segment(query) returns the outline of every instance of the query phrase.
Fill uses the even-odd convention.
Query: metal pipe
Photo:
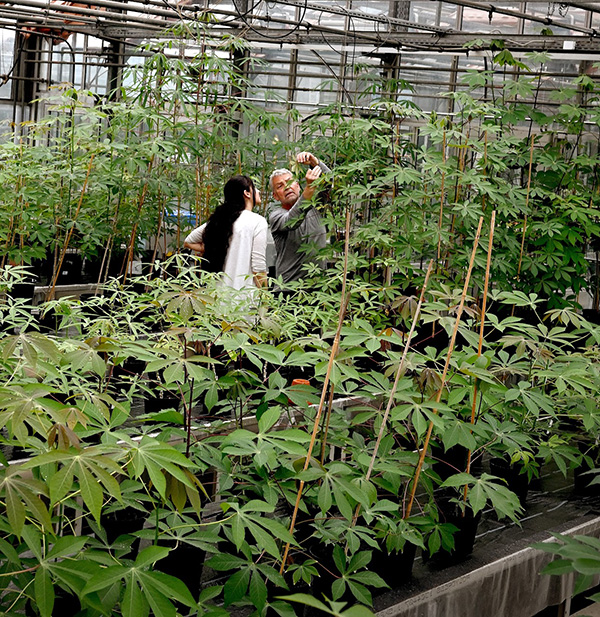
[[[137,17],[132,15],[92,9],[87,9],[62,5],[50,10],[47,0],[19,0],[15,5],[30,7],[40,9],[44,15],[65,18],[64,13],[102,18],[101,22],[106,23],[110,18],[120,21],[136,22],[146,25],[150,24],[161,25],[166,27],[174,24],[168,21],[149,21],[147,17]],[[348,33],[342,30],[308,22],[301,22],[264,15],[247,15],[246,20],[253,19],[268,23],[277,23],[302,28],[308,31],[316,31],[348,37]],[[152,7],[149,0],[148,7],[145,2],[139,6],[139,11],[133,6],[136,2],[127,2],[127,11],[135,10],[150,15],[167,17],[171,19],[184,19],[183,9],[188,7],[178,7],[178,10],[166,10]],[[216,8],[199,9],[194,6],[194,16],[198,13],[223,15],[236,18],[240,16],[237,12]],[[351,33],[354,39],[360,39],[380,45],[386,41],[381,36],[357,31]],[[123,9],[123,4],[110,0],[81,0],[82,3],[94,6]],[[245,24],[233,20],[225,24],[214,24],[231,26],[238,29],[247,28]],[[281,35],[287,35],[290,33],[282,30]],[[402,45],[397,41],[393,46]],[[100,25],[100,20],[97,20],[96,24]]]
[[[104,11],[97,9],[88,9],[64,5],[56,5],[55,9],[44,0],[19,0],[19,6],[23,6],[40,9],[44,13],[41,15],[65,20],[69,17],[65,13],[72,14],[76,17],[81,18],[86,16],[103,17],[105,22],[108,18],[120,22],[126,21],[140,23],[146,25],[154,23],[159,23],[165,26],[172,25],[172,22],[164,21],[150,20],[146,17],[138,17],[121,13]],[[168,11],[163,11],[168,17],[175,18],[180,17]],[[106,3],[106,0],[99,0],[93,5],[101,5],[101,3]],[[31,19],[31,14],[22,16],[24,20]],[[149,13],[151,11],[139,11]],[[152,11],[152,15],[158,14]],[[111,4],[119,4],[114,2]]]
[[[347,9],[337,6],[327,5],[299,0],[276,0],[280,4],[303,8],[305,7],[311,10],[320,11],[324,13],[336,14],[363,20],[393,25],[413,28],[419,30],[429,31],[443,35],[448,32],[452,32],[452,28],[444,28],[437,26],[430,26],[384,15],[372,15],[359,10]]]
[[[522,12],[498,7],[490,3],[482,3],[464,0],[453,0],[449,3],[457,5],[487,12],[491,17],[495,13],[515,17],[521,19],[545,24],[545,25],[558,27],[583,33],[592,36],[598,36],[598,31],[592,28],[586,28],[555,20],[550,17],[540,17]]]

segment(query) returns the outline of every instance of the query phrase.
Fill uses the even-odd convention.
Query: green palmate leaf
[[[348,580],[348,585],[350,590],[356,599],[363,604],[367,605],[372,606],[372,596],[368,589],[365,586],[355,582],[352,580]]]
[[[252,603],[259,611],[263,610],[266,604],[268,592],[264,581],[258,572],[254,571],[251,576],[248,591],[249,597]]]
[[[337,600],[342,597],[346,589],[346,582],[344,578],[341,578],[334,581],[331,586],[331,595],[333,600]]]
[[[155,562],[167,557],[171,549],[159,546],[151,546],[142,550],[136,558],[135,563],[135,568],[142,568],[154,564]]]
[[[87,543],[88,539],[87,537],[73,536],[63,536],[58,538],[46,556],[47,560],[63,558],[70,555],[77,554],[82,550],[83,546]]]
[[[295,545],[296,542],[293,536],[285,526],[281,523],[274,519],[264,517],[259,520],[253,519],[269,531],[276,537],[281,540],[285,542],[289,542]]]
[[[248,529],[256,541],[258,546],[267,551],[271,555],[277,559],[280,559],[280,552],[273,538],[258,525],[248,520],[246,522]]]
[[[361,605],[354,605],[343,611],[343,617],[373,617],[373,612],[366,607]]]
[[[542,571],[543,574],[556,575],[560,575],[568,573],[574,570],[572,562],[568,560],[564,559],[556,559],[548,564]]]
[[[175,607],[165,595],[161,593],[151,585],[145,586],[143,591],[145,598],[148,603],[153,614],[157,617],[176,617],[177,612]]]
[[[120,581],[126,576],[130,569],[123,566],[113,566],[104,569],[96,575],[92,576],[83,589],[81,594],[85,595],[100,591]]]
[[[329,511],[332,507],[333,499],[331,488],[328,482],[323,482],[319,488],[318,495],[318,504],[321,512],[325,513]]]
[[[332,554],[334,562],[336,567],[340,573],[346,573],[346,557],[343,550],[337,543],[333,550]]]
[[[124,594],[120,604],[123,615],[123,617],[148,617],[149,613],[149,605],[146,598],[137,585],[136,581],[129,580],[125,588]]]
[[[205,563],[211,568],[218,571],[226,571],[243,567],[247,562],[242,558],[232,555],[224,554],[220,554],[212,557]]]
[[[152,572],[144,572],[139,575],[146,591],[150,586],[166,597],[177,601],[191,608],[195,608],[197,604],[187,587],[182,581],[175,577],[156,571]]]
[[[33,478],[26,477],[22,478],[18,475],[17,467],[7,468],[4,477],[0,482],[0,494],[4,491],[4,501],[9,522],[13,531],[19,536],[22,532],[26,515],[32,516],[47,530],[52,530],[52,524],[48,510],[40,495],[47,496],[47,486],[42,482]]]
[[[6,510],[10,526],[17,536],[21,535],[25,521],[26,515],[26,510],[20,498],[12,491],[8,490],[6,494],[5,501]]]
[[[56,504],[64,498],[68,493],[70,491],[74,489],[74,474],[71,466],[64,466],[55,473],[50,479],[48,484],[50,493],[50,496],[52,504]]]
[[[307,594],[298,593],[285,596],[279,596],[278,599],[304,604],[312,607],[327,613],[331,612],[328,607],[324,603],[312,596]]]
[[[237,549],[240,550],[245,539],[245,527],[244,522],[241,515],[237,513],[232,519],[231,525],[232,535],[233,541]]]
[[[36,604],[40,612],[41,617],[52,617],[55,597],[54,589],[49,572],[43,566],[36,571],[34,586]]]
[[[593,576],[594,575],[600,573],[600,554],[595,558],[577,558],[573,560],[573,566],[575,570],[585,575]]]
[[[347,572],[355,572],[365,567],[370,563],[372,556],[371,551],[361,551],[353,555],[348,566]]]
[[[484,508],[487,500],[487,496],[485,491],[481,485],[476,484],[468,491],[468,499],[471,506],[475,515]]]
[[[378,588],[388,587],[387,583],[377,574],[375,572],[363,571],[352,574],[352,580],[357,581],[365,585]]]
[[[348,520],[352,520],[353,516],[353,510],[351,506],[343,492],[338,488],[338,484],[334,483],[332,487],[333,495],[335,499],[336,504],[342,516]]]
[[[264,575],[266,579],[270,581],[275,585],[283,589],[289,589],[285,579],[278,571],[271,567],[260,563],[255,565],[259,571]]]
[[[267,431],[279,420],[281,411],[279,407],[273,407],[266,410],[262,415],[258,423],[260,432],[264,433]]]
[[[20,564],[20,560],[19,555],[16,549],[4,539],[0,538],[0,553],[4,559],[13,564]]]
[[[224,585],[224,600],[226,607],[233,603],[242,600],[246,593],[249,584],[251,572],[250,568],[244,568],[231,576]]]
[[[103,500],[103,491],[93,476],[86,468],[82,467],[79,474],[79,481],[80,489],[83,500],[96,520],[96,521],[100,522],[101,511]]]

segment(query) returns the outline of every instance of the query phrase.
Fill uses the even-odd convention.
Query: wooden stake
[[[441,187],[440,206],[438,228],[439,238],[438,236],[437,258],[436,271],[439,271],[439,264],[441,257],[441,242],[442,234],[443,212],[444,206],[445,184],[445,173],[446,151],[446,134],[445,130],[443,135],[442,158],[443,165],[441,179]]]
[[[440,387],[436,396],[436,403],[440,402],[442,394],[445,384],[448,370],[455,343],[467,293],[481,232],[484,217],[480,217],[467,273],[458,309],[455,323],[442,375]],[[429,445],[433,428],[433,422],[430,420],[426,435],[414,476],[408,504],[404,517],[405,519],[410,517],[420,474]],[[432,413],[437,415],[437,409],[434,408]]]
[[[535,135],[531,135],[530,157],[528,175],[528,179],[526,195],[525,209],[527,209],[529,203],[532,171],[532,167],[534,147]],[[527,227],[528,219],[527,211],[526,210],[524,217],[522,236],[517,273],[517,278],[521,277],[520,276],[524,251],[524,246]]]
[[[421,309],[429,279],[433,266],[433,260],[431,260],[428,267],[411,327],[407,337],[400,363],[396,372],[394,383],[391,390],[386,409],[384,413],[374,449],[365,479],[369,481],[373,470],[381,440],[382,440],[388,418],[393,404],[399,381],[404,372],[405,363],[408,352],[410,348],[413,335],[420,316]],[[360,512],[361,507],[358,503],[353,520],[352,525],[355,525]]]
[[[123,286],[127,279],[127,277],[130,265],[133,259],[133,255],[135,246],[135,240],[137,233],[137,229],[142,209],[144,205],[149,183],[149,179],[146,179],[139,199],[137,213],[137,218],[133,226],[131,233],[128,247],[126,252],[122,269],[123,279]],[[149,162],[147,172],[149,176],[154,162],[154,153]]]
[[[75,227],[75,221],[77,220],[82,204],[86,190],[93,162],[95,155],[92,153],[88,166],[86,175],[80,196],[77,208],[72,221],[71,226],[67,234],[53,278],[50,289],[46,297],[47,301],[53,298],[56,285],[69,244],[71,238]]]
[[[489,278],[491,266],[491,261],[496,211],[494,210],[491,217],[490,232],[487,257],[485,278],[482,302],[480,325],[479,339],[477,357],[481,357],[484,335],[484,329],[488,291],[489,287]],[[478,381],[475,377],[471,415],[471,425],[475,424],[476,411],[478,395]],[[472,452],[470,449],[467,456],[466,473],[470,473]],[[464,486],[464,501],[466,502],[468,490],[468,485]]]
[[[319,429],[320,421],[325,403],[331,374],[333,367],[333,363],[337,355],[340,341],[343,322],[345,317],[350,296],[346,293],[347,281],[351,212],[351,208],[348,207],[346,213],[344,264],[341,296],[337,327],[330,354],[327,370],[324,381],[319,405],[315,419],[308,450],[303,468],[303,472],[308,469]],[[301,498],[305,483],[304,480],[300,480],[299,486],[296,499],[289,530],[290,534],[293,532]],[[283,573],[290,547],[289,541],[285,547],[280,569],[280,573]]]

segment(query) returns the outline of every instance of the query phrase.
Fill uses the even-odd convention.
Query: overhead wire
[[[271,36],[259,31],[249,23],[247,16],[241,13],[238,8],[235,0],[233,0],[233,5],[237,13],[249,30],[250,30],[264,38],[278,41],[282,41],[296,32],[303,26],[310,30],[310,24],[303,24],[304,19],[307,11],[308,0],[304,0],[304,8],[302,16],[297,20],[293,28],[289,31],[281,35]],[[260,21],[261,17],[256,16]]]

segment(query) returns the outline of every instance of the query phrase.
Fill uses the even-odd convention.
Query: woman
[[[184,247],[198,252],[203,258],[203,268],[209,272],[224,272],[223,283],[238,290],[245,287],[264,287],[267,283],[266,247],[267,243],[268,225],[265,218],[252,211],[254,206],[261,203],[261,196],[249,177],[239,175],[231,178],[224,186],[224,203],[218,207],[206,223],[191,232],[184,241]]]

